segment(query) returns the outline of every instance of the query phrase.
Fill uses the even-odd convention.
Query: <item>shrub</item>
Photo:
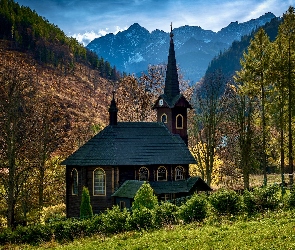
[[[290,193],[288,199],[288,206],[292,208],[294,208],[295,206],[295,188],[294,186],[290,189]]]
[[[246,190],[243,196],[244,200],[244,204],[247,212],[250,214],[256,212],[260,212],[264,210],[268,209],[272,210],[278,207],[280,201],[278,197],[279,185],[275,184],[274,185],[270,185],[256,188],[251,192],[247,191]]]
[[[232,190],[221,189],[211,195],[209,199],[210,203],[214,209],[218,214],[230,215],[230,214],[234,215],[238,213],[241,209],[241,204],[239,196],[236,192]]]
[[[53,236],[53,232],[50,226],[47,225],[47,226],[39,224],[40,225],[34,225],[26,227],[21,226],[17,227],[13,232],[8,229],[1,233],[0,238],[1,244],[10,243],[18,244],[21,243],[26,243],[34,245],[51,240]]]
[[[106,212],[101,215],[101,221],[102,225],[101,230],[106,233],[116,233],[121,232],[127,229],[127,224],[129,220],[130,214],[127,210],[126,208],[121,211],[119,207],[120,206],[113,206],[113,208],[112,209],[108,209]]]
[[[156,226],[155,221],[155,210],[146,208],[147,207],[142,207],[139,209],[133,209],[131,215],[131,216],[128,222],[130,230],[131,229],[139,229],[139,230],[143,229],[147,230],[148,229],[153,228]]]
[[[253,192],[251,192],[247,190],[245,190],[243,196],[243,202],[245,210],[248,214],[254,214],[252,213],[256,212],[256,205],[254,196]]]
[[[134,198],[134,201],[132,205],[132,210],[139,209],[143,208],[144,207],[148,209],[154,209],[158,203],[157,197],[154,194],[153,190],[150,185],[151,184],[145,183],[139,188]]]
[[[84,236],[88,236],[93,234],[93,232],[91,232],[91,219],[86,220],[70,219],[66,219],[68,220],[58,222],[51,224],[53,230],[54,236],[57,241],[62,242],[72,241],[76,238],[79,238]]]
[[[56,221],[65,220],[66,219],[66,215],[65,211],[66,207],[65,204],[58,204],[58,205],[46,207],[43,207],[43,209],[41,215],[41,223],[47,223]]]
[[[80,209],[80,218],[84,219],[85,218],[91,218],[93,215],[92,207],[90,201],[90,197],[88,189],[85,187],[83,187],[82,196],[81,204]]]
[[[177,215],[178,207],[175,205],[169,202],[161,202],[155,209],[155,221],[156,225],[161,226],[171,224],[175,224],[177,221]]]
[[[200,221],[204,220],[207,214],[207,206],[206,197],[202,195],[194,194],[186,203],[180,206],[179,211],[179,218],[183,220],[185,223],[189,223],[193,221]]]

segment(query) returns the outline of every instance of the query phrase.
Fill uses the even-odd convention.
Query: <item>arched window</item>
[[[98,168],[93,171],[93,195],[105,195],[105,172],[103,170]]]
[[[183,167],[179,166],[178,165],[175,169],[175,180],[183,180],[184,178],[184,171]]]
[[[149,170],[145,167],[141,167],[139,170],[139,180],[142,181],[148,181],[149,177]]]
[[[167,116],[164,112],[164,114],[162,114],[161,118],[161,122],[166,123],[167,123]]]
[[[72,182],[72,194],[74,195],[78,195],[78,171],[75,169],[73,169],[71,174]]]
[[[166,181],[167,179],[167,171],[165,167],[161,166],[160,166],[157,171],[157,180],[160,181]]]
[[[183,116],[179,114],[176,116],[176,128],[179,129],[183,129]]]

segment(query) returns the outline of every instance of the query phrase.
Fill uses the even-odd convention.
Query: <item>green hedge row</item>
[[[55,240],[59,242],[65,242],[74,240],[76,238],[93,235],[98,233],[107,234],[117,233],[129,230],[146,230],[152,228],[159,228],[170,224],[189,223],[195,221],[202,221],[211,213],[218,215],[235,215],[239,213],[244,213],[251,214],[267,210],[273,210],[277,208],[281,205],[286,208],[295,207],[295,189],[291,189],[290,193],[283,202],[279,195],[279,186],[274,185],[255,189],[251,192],[247,191],[240,195],[233,191],[229,190],[220,190],[208,196],[202,195],[194,195],[188,199],[184,199],[183,203],[177,205],[167,202],[162,202],[151,209],[144,206],[128,211],[127,209],[121,210],[116,206],[99,215],[97,215],[89,219],[69,219],[43,224],[25,227],[18,227],[13,231],[8,229],[0,233],[0,244],[4,245],[8,243],[18,244],[25,243],[35,245],[44,242]]]

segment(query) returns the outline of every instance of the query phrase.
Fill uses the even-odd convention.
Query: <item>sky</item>
[[[21,5],[29,7],[43,17],[63,30],[67,36],[72,36],[85,45],[95,38],[111,33],[115,33],[125,30],[134,23],[138,23],[151,32],[156,29],[162,30],[166,32],[170,31],[170,23],[173,22],[173,28],[177,28],[185,25],[194,26],[199,26],[206,30],[218,31],[232,22],[238,21],[240,23],[257,18],[266,13],[271,12],[277,16],[281,16],[287,11],[289,6],[295,6],[295,0],[14,0]]]

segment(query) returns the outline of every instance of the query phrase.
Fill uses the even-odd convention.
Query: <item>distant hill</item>
[[[117,72],[115,67],[111,67],[110,63],[106,61],[98,55],[85,48],[74,38],[66,36],[63,31],[59,29],[56,25],[49,23],[49,21],[42,17],[28,7],[21,6],[13,0],[0,0],[0,39],[6,40],[10,41],[10,49],[31,53],[38,62],[39,63],[49,64],[69,72],[74,68],[76,63],[82,63],[89,66],[93,69],[99,70],[101,76],[113,80],[117,80],[119,72]]]
[[[213,58],[208,67],[206,71],[206,75],[213,72],[217,70],[221,70],[225,77],[229,78],[234,75],[235,71],[237,71],[241,69],[240,61],[243,56],[243,53],[247,48],[250,44],[250,40],[255,37],[254,36],[256,30],[251,33],[251,34],[243,36],[240,41],[234,41],[228,49]],[[278,28],[282,20],[281,18],[274,18],[270,21],[261,27],[265,30],[271,41],[274,41],[276,37],[278,32]]]
[[[101,128],[108,124],[108,108],[112,97],[111,93],[113,86],[110,82],[118,77],[118,73],[114,67],[112,68],[109,63],[81,45],[73,38],[66,37],[60,29],[43,18],[29,8],[20,6],[12,0],[0,0],[0,68],[1,76],[8,74],[7,78],[11,77],[10,81],[5,81],[1,77],[0,92],[4,95],[6,87],[13,82],[14,75],[30,75],[29,85],[37,94],[29,98],[30,103],[32,103],[38,108],[38,102],[37,98],[41,98],[39,104],[55,109],[58,114],[65,123],[63,127],[63,138],[64,144],[55,150],[61,150],[63,154],[72,153],[75,148],[88,139],[95,133],[97,129]],[[0,105],[8,105],[3,98]],[[6,73],[8,72],[13,72],[16,74]]]
[[[73,152],[73,150],[92,136],[95,131],[93,129],[98,126],[101,128],[108,124],[108,109],[111,98],[112,85],[105,79],[100,77],[97,71],[90,68],[82,64],[77,64],[74,72],[70,74],[66,74],[61,70],[51,66],[39,64],[33,57],[26,53],[9,49],[10,43],[5,40],[0,40],[0,70],[2,74],[8,66],[18,74],[25,75],[29,70],[31,79],[30,83],[33,88],[37,90],[36,96],[42,99],[50,100],[50,105],[54,105],[53,109],[59,110],[66,122],[65,127],[67,135],[64,139],[66,143],[59,148],[63,154]],[[31,99],[32,102],[36,100]],[[42,105],[46,105],[44,102]]]
[[[229,47],[233,41],[239,41],[242,36],[250,34],[254,30],[275,18],[275,14],[268,13],[258,18],[243,23],[233,22],[218,32],[214,32],[210,30],[205,30],[197,26],[185,26],[173,29],[176,54],[176,59],[185,78],[191,80],[193,83],[199,80],[205,73],[209,63],[215,56]],[[88,48],[104,58],[112,64],[115,65],[118,70],[122,72],[139,74],[147,69],[149,64],[159,64],[166,63],[169,45],[169,34],[159,30],[155,30],[150,32],[136,22],[126,30],[115,34],[111,34],[95,39],[86,46]]]

